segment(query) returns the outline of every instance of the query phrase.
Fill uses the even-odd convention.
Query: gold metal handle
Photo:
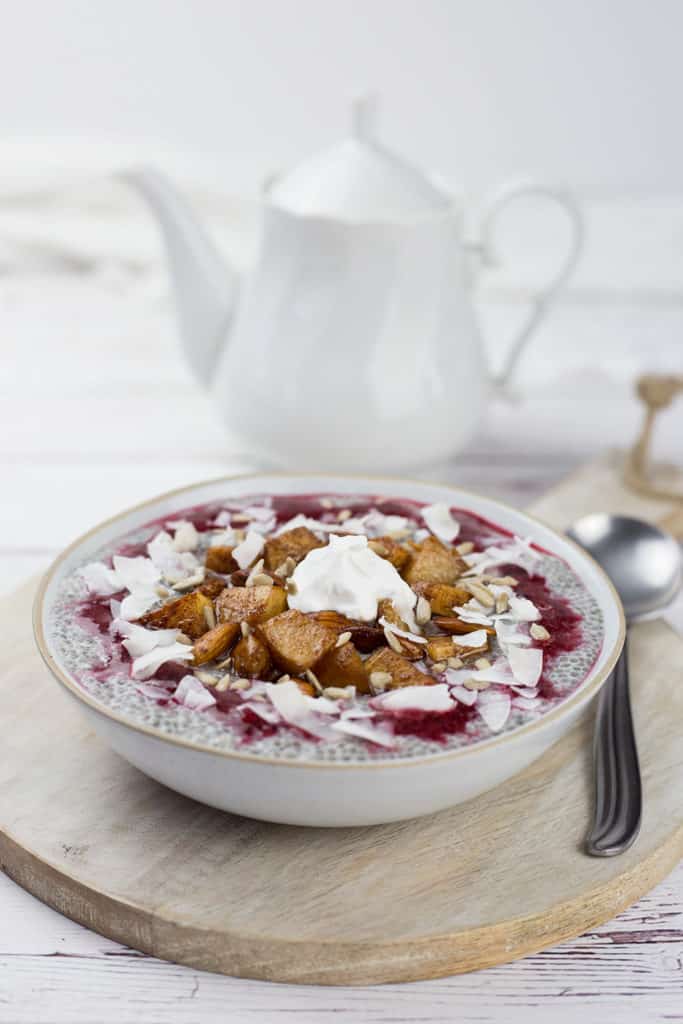
[[[683,392],[683,375],[661,375],[649,374],[640,377],[635,385],[638,396],[645,405],[645,416],[639,436],[626,458],[624,472],[625,483],[634,490],[647,496],[672,501],[683,501],[683,477],[676,486],[677,471],[670,467],[655,467],[652,460],[652,446],[654,426],[657,415],[664,409],[668,408],[676,397]],[[680,509],[673,513],[677,518],[680,514]]]

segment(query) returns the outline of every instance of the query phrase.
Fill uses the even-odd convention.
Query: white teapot
[[[153,171],[136,171],[126,175],[148,200],[162,225],[180,317],[182,341],[191,366],[219,404],[228,423],[256,456],[282,467],[368,471],[410,469],[437,464],[462,448],[475,428],[485,407],[490,381],[469,293],[471,252],[462,237],[461,211],[454,197],[375,141],[369,129],[370,108],[364,102],[356,106],[353,136],[271,182],[264,194],[260,253],[255,267],[239,282],[168,182]],[[534,303],[528,320],[512,346],[500,382],[507,380],[525,344],[577,262],[582,239],[582,222],[573,201],[557,189],[528,184],[499,192],[484,218],[479,251],[487,253],[494,216],[515,196],[533,193],[561,202],[570,219],[573,234],[563,267]]]

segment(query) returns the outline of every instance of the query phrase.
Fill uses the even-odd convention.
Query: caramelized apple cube
[[[465,605],[471,598],[471,594],[463,587],[437,582],[420,582],[414,585],[415,592],[424,597],[429,601],[433,615],[442,615],[451,616],[455,607]]]
[[[232,554],[234,547],[217,545],[208,549],[205,559],[205,569],[218,573],[228,575],[239,568]]]
[[[232,656],[234,671],[242,677],[263,679],[269,676],[272,666],[272,662],[269,650],[263,640],[254,634],[250,634],[239,641],[234,649]]]
[[[430,536],[416,546],[409,565],[404,573],[404,577],[409,584],[426,583],[438,583],[453,584],[467,568],[466,562],[452,549],[447,547],[434,537]]]
[[[222,592],[226,585],[224,580],[219,576],[208,576],[201,585],[197,586],[198,591],[213,600]]]
[[[415,685],[430,685],[436,682],[435,678],[418,669],[409,661],[389,648],[384,648],[373,653],[364,663],[370,681],[372,673],[385,673],[391,677],[391,682],[387,684],[387,689],[392,689]]]
[[[195,590],[164,604],[160,608],[147,612],[138,620],[140,624],[148,628],[171,629],[178,629],[191,639],[196,639],[208,631],[210,618],[213,608],[211,600],[199,590]]]
[[[261,623],[272,617],[280,614],[286,607],[286,593],[283,588],[264,584],[251,587],[237,587],[225,589],[216,600],[216,615],[219,622],[246,622],[250,624]]]
[[[357,650],[351,642],[347,642],[340,647],[336,647],[326,654],[316,666],[315,673],[321,684],[326,687],[344,687],[352,684],[359,693],[369,693],[369,687],[368,674],[364,663]]]
[[[259,626],[259,634],[266,641],[275,664],[289,672],[299,673],[311,668],[336,646],[337,633],[297,610],[289,610],[270,619]]]
[[[466,646],[459,644],[456,636],[448,635],[438,635],[430,638],[427,647],[427,652],[431,660],[435,662],[445,661],[450,657],[458,657],[463,660],[479,657],[488,650],[488,636],[483,644],[476,647]]]
[[[302,526],[287,531],[266,541],[263,556],[266,570],[276,571],[289,557],[297,564],[312,550],[323,546],[323,544],[309,528]]]
[[[387,560],[396,568],[399,573],[403,571],[409,563],[411,556],[410,552],[395,539],[387,536],[380,536],[380,537],[368,540],[368,545],[377,555]]]
[[[240,626],[236,623],[223,623],[206,632],[193,644],[193,664],[197,666],[213,660],[225,654],[236,640],[240,632]]]

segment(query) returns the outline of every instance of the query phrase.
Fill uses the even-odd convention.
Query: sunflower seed
[[[486,658],[483,657],[478,659],[474,663],[476,668],[481,671],[491,668],[491,662]]]
[[[241,633],[243,637],[248,637],[252,633],[252,629],[250,625],[247,621],[242,621],[240,624]]]
[[[352,632],[346,631],[339,634],[337,641],[335,646],[338,648],[342,647],[352,639]]]
[[[416,622],[420,625],[426,624],[431,618],[431,606],[429,602],[422,594],[418,599],[416,607],[415,616]]]
[[[490,608],[495,608],[495,598],[485,586],[473,580],[462,581],[464,586],[477,601],[485,607]]]
[[[216,624],[215,612],[212,605],[206,605],[203,610],[204,618],[209,630],[215,628]]]
[[[502,614],[508,610],[509,606],[509,596],[505,591],[496,597],[495,610],[497,614]]]
[[[448,667],[454,669],[459,669],[463,667],[463,662],[461,658],[457,657],[449,657],[447,662]]]
[[[211,674],[207,672],[203,671],[195,671],[194,675],[202,684],[212,686],[214,685],[216,681],[215,677]]]
[[[470,678],[465,680],[462,685],[469,690],[478,691],[487,689],[491,684],[488,682],[481,680],[477,680]]]
[[[460,555],[465,555],[471,553],[474,549],[474,545],[472,541],[468,541],[460,544],[456,546],[455,551]]]
[[[550,639],[550,634],[545,627],[537,623],[532,623],[529,630],[530,634],[534,639],[541,640],[546,640]]]

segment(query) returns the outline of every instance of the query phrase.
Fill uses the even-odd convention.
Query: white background
[[[227,188],[252,190],[261,176],[333,141],[347,125],[347,101],[354,91],[377,90],[382,98],[384,139],[471,190],[486,188],[503,178],[530,173],[605,192],[628,191],[649,195],[683,189],[683,133],[681,126],[683,3],[673,0],[302,0],[2,0],[0,42],[0,137],[86,137],[103,141],[139,139],[212,155]]]

